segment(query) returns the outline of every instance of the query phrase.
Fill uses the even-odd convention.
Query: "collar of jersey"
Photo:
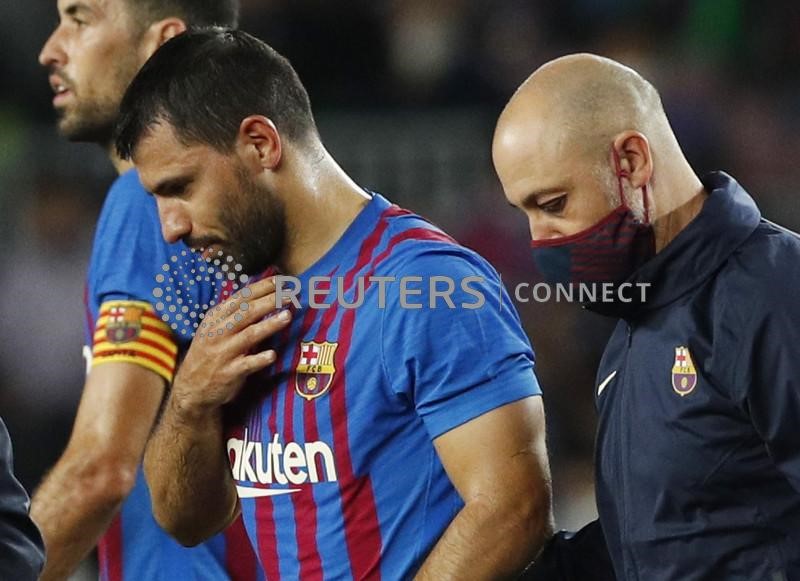
[[[338,276],[343,274],[351,264],[355,263],[363,241],[375,227],[382,213],[392,204],[378,193],[368,192],[372,198],[351,223],[336,243],[321,257],[312,266],[296,276],[301,282],[303,288],[305,288],[309,278],[313,276]]]

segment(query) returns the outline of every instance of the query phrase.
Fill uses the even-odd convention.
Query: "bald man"
[[[596,391],[599,425],[596,464],[597,503],[616,578],[627,580],[800,580],[800,304],[795,297],[800,284],[800,236],[763,219],[749,194],[727,174],[719,172],[698,178],[686,160],[671,129],[656,90],[636,72],[606,58],[582,54],[560,58],[541,67],[518,89],[499,118],[493,145],[493,159],[508,201],[524,213],[530,225],[535,267],[546,280],[562,284],[611,285],[614,290],[586,306],[593,310],[620,319],[601,360]],[[621,287],[638,284],[648,292],[623,298]]]

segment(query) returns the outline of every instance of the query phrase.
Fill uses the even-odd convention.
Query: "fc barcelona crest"
[[[335,371],[334,355],[339,343],[324,342],[320,343],[314,342],[300,342],[300,356],[295,375],[295,389],[299,395],[309,401],[319,397],[326,393],[331,385]]]
[[[672,370],[672,386],[676,393],[683,397],[691,393],[694,389],[697,383],[697,377],[696,370],[689,351],[686,346],[680,346],[675,348],[675,361]]]
[[[126,305],[123,303],[114,306],[110,308],[106,325],[106,335],[109,342],[116,344],[122,344],[136,339],[140,335],[142,324],[142,317],[144,309],[140,307],[132,305]]]

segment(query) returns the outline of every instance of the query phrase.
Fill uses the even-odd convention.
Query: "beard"
[[[604,192],[611,208],[618,208],[621,204],[626,203],[631,210],[635,218],[640,222],[644,222],[645,213],[644,210],[644,199],[635,192],[632,193],[622,181],[622,185],[624,192],[624,197],[620,197],[620,187],[621,179],[616,174],[613,169],[606,164],[597,164],[592,170],[595,178]]]
[[[285,208],[281,200],[269,189],[256,183],[246,172],[245,168],[240,167],[236,170],[239,194],[230,193],[224,196],[223,205],[220,215],[220,223],[225,229],[225,241],[226,251],[241,265],[244,272],[251,275],[261,273],[278,262],[285,248],[286,242],[286,217]]]
[[[72,105],[57,110],[59,132],[71,142],[97,143],[104,146],[110,144],[113,138],[113,130],[118,117],[121,101],[128,86],[140,68],[136,51],[127,51],[117,58],[113,69],[104,75],[94,77],[94,85],[83,84],[79,88],[62,70],[54,70],[67,81],[67,85],[75,92],[75,98]]]
[[[59,118],[58,127],[61,134],[72,142],[80,142],[106,144],[110,143],[112,138],[114,125],[118,114],[119,102],[114,102],[110,100],[98,100],[90,102],[86,101],[78,103],[72,108],[59,110]]]

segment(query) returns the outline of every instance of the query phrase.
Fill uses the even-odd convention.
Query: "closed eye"
[[[554,198],[546,200],[547,201],[537,203],[537,208],[544,212],[554,214],[562,212],[566,203],[567,194],[563,194]]]
[[[185,193],[187,184],[186,182],[175,182],[177,183],[172,183],[165,187],[159,194],[163,197],[176,197],[181,196]]]
[[[64,14],[79,28],[86,26],[89,22],[89,20],[92,16],[92,11],[90,7],[80,2],[77,2],[70,5],[64,10]]]
[[[148,192],[157,197],[181,197],[185,196],[192,181],[191,177],[177,177],[163,180],[151,188],[153,189],[147,189]]]
[[[569,188],[568,184],[555,185],[555,186],[538,189],[531,192],[523,198],[520,204],[521,208],[529,210],[537,210],[542,212],[555,214],[563,211],[566,203],[566,199]]]

